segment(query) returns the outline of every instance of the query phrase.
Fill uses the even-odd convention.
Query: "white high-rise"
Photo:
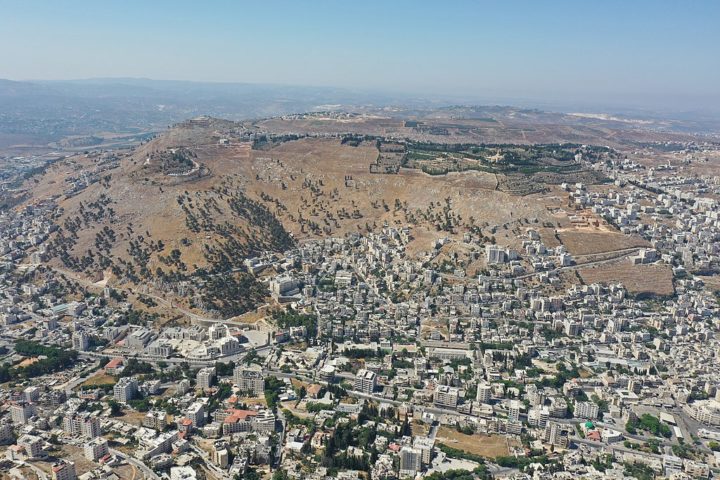
[[[490,403],[492,389],[491,385],[487,383],[482,383],[477,386],[476,400],[481,403],[486,404]]]

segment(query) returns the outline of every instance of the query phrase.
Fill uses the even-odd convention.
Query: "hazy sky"
[[[0,0],[0,79],[68,79],[98,77],[126,77],[352,87],[406,92],[548,99],[588,99],[620,101],[642,98],[692,104],[720,100],[720,1],[646,1],[634,0],[612,1],[381,1],[142,1],[66,1]]]

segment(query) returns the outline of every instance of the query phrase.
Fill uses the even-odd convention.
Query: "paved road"
[[[504,277],[511,280],[518,279],[524,279],[539,275],[579,269],[618,261],[628,257],[638,252],[643,247],[634,247],[613,251],[583,255],[577,257],[585,257],[603,255],[608,255],[619,254],[610,258],[608,258],[581,263],[568,266],[558,267],[548,270],[537,271],[514,276]],[[447,273],[440,273],[439,275],[444,278],[465,281],[474,277],[462,277]]]
[[[192,366],[209,366],[213,365],[217,362],[241,361],[250,351],[261,353],[272,348],[272,344],[263,346],[247,350],[236,354],[214,359],[190,359],[178,357],[163,358],[155,356],[125,352],[80,352],[78,357],[88,359],[104,357],[110,358],[111,357],[134,358],[138,360],[155,363],[161,361],[170,364],[179,365],[177,364],[187,363]]]
[[[295,373],[288,373],[264,368],[263,373],[267,375],[271,375],[280,378],[292,378],[308,382],[318,383],[327,386],[329,382],[317,380],[303,375]],[[402,406],[404,402],[399,401],[387,398],[374,394],[368,394],[352,390],[348,390],[348,395],[353,397],[385,403],[395,406]],[[446,409],[430,406],[414,406],[420,411],[440,415],[442,414],[446,415],[463,416],[468,417],[469,415],[454,410]]]
[[[85,381],[98,373],[94,368],[93,370],[83,375],[74,378],[70,380],[64,385],[62,387],[65,391],[68,396],[72,394],[74,389]]]
[[[277,411],[282,430],[281,431],[277,448],[275,463],[276,466],[281,466],[282,461],[283,446],[285,442],[285,438],[287,430],[287,421],[284,414],[280,408]]]
[[[29,467],[38,477],[41,480],[49,480],[49,478],[47,474],[41,469],[30,462],[25,461],[19,462],[24,465]]]
[[[212,462],[212,461],[206,452],[195,445],[191,443],[190,449],[201,457],[204,461],[206,467],[213,472],[213,474],[222,479],[228,477],[228,472],[223,470]]]
[[[557,267],[554,269],[529,273],[509,278],[516,279],[523,279],[547,273],[557,273],[563,271],[568,271],[580,269],[619,261],[628,257],[636,253],[642,248],[637,247],[636,248],[624,249],[622,254],[608,259],[597,260],[563,267]],[[611,254],[616,252],[605,252],[605,254]]]
[[[142,462],[136,459],[117,450],[113,449],[109,449],[110,453],[117,456],[119,458],[127,460],[129,464],[130,464],[139,469],[145,476],[145,478],[153,480],[161,480],[159,476],[155,472]]]

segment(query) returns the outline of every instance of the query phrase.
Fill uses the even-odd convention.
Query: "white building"
[[[42,458],[46,456],[43,450],[43,446],[44,442],[40,437],[33,435],[26,434],[20,437],[17,441],[17,445],[23,448],[26,455],[30,458]]]
[[[193,467],[187,466],[182,466],[180,467],[171,467],[170,472],[170,480],[195,480],[197,477],[196,473]]]
[[[576,402],[574,412],[574,416],[578,418],[589,419],[597,419],[599,415],[599,407],[596,403],[589,401],[584,401],[582,402]]]
[[[143,419],[143,426],[154,429],[159,431],[163,431],[167,425],[167,416],[165,411],[159,410],[154,410],[148,412]]]
[[[516,400],[511,400],[508,409],[508,421],[514,423],[519,421],[521,406],[520,401]]]
[[[491,395],[492,389],[491,385],[487,383],[482,383],[477,387],[476,400],[479,402],[485,404],[489,404],[491,399]]]
[[[87,351],[89,347],[89,336],[82,330],[74,332],[72,339],[72,345],[74,350],[79,351]]]
[[[138,381],[133,377],[123,377],[113,386],[113,392],[114,398],[117,402],[126,403],[134,398],[138,389]]]
[[[400,450],[400,472],[399,470],[400,477],[409,477],[414,478],[417,473],[421,470],[422,462],[422,452],[418,449],[406,446]]]
[[[198,388],[208,389],[212,386],[215,376],[216,372],[215,367],[206,367],[199,370],[196,377],[196,384]]]
[[[375,372],[368,370],[364,369],[360,369],[357,373],[354,382],[353,390],[361,392],[368,394],[372,393],[375,389],[377,380]]]
[[[434,446],[434,440],[428,437],[423,436],[421,437],[415,437],[413,443],[413,447],[421,452],[421,461],[423,466],[430,465],[432,457],[432,453]]]
[[[15,404],[10,407],[11,416],[13,423],[20,424],[24,424],[35,414],[35,410],[32,404],[24,402],[19,403]]]
[[[548,422],[545,428],[543,439],[545,443],[565,448],[569,447],[569,431],[562,425],[555,422]]]
[[[64,416],[63,420],[63,429],[67,434],[75,436],[82,436],[89,439],[97,437],[101,435],[101,426],[98,418],[85,414],[72,414]]]
[[[529,425],[533,427],[544,428],[547,424],[550,414],[548,407],[535,407],[537,408],[530,409],[528,413],[528,421]]]
[[[52,480],[76,480],[77,477],[74,463],[66,461],[60,461],[52,466]]]
[[[261,369],[255,366],[241,366],[235,367],[233,374],[234,382],[241,392],[246,392],[256,396],[264,394],[264,380]]]
[[[86,459],[90,461],[96,461],[109,453],[107,441],[103,438],[95,438],[88,442],[84,444],[84,454]]]
[[[486,245],[486,260],[487,264],[500,264],[506,262],[506,258],[505,251],[502,247],[495,245]]]
[[[445,385],[437,385],[433,396],[433,400],[436,405],[441,407],[456,408],[458,403],[459,397],[459,390],[458,388]]]
[[[191,404],[187,412],[187,417],[191,420],[194,427],[198,428],[202,427],[205,423],[205,405],[201,402],[195,402]]]

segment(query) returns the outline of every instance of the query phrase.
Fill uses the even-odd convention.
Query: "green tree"
[[[110,415],[113,416],[118,416],[122,411],[122,406],[116,401],[111,399],[110,401],[109,399],[108,405],[110,408]]]

